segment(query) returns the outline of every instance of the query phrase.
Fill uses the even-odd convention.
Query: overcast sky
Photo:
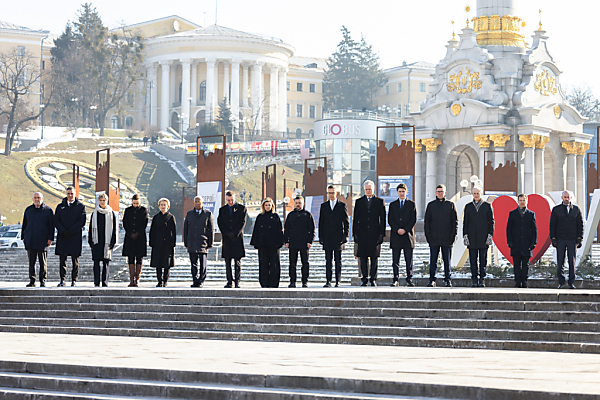
[[[451,20],[455,20],[456,34],[466,25],[465,5],[470,5],[472,9],[469,17],[475,16],[476,0],[451,1],[447,0],[305,0],[301,1],[279,0],[218,0],[218,24],[238,30],[278,37],[296,48],[296,56],[328,57],[341,39],[340,28],[344,24],[358,40],[362,33],[379,54],[383,69],[400,65],[404,60],[437,63],[445,54],[445,47],[452,34]],[[600,79],[597,72],[600,56],[598,48],[597,17],[600,11],[600,2],[596,0],[512,0],[517,5],[515,15],[526,21],[526,42],[531,43],[532,32],[538,27],[539,17],[538,9],[542,9],[542,23],[549,37],[549,48],[563,74],[560,81],[563,86],[587,84],[591,86],[596,96],[600,98]],[[200,25],[215,23],[215,0],[168,1],[146,0],[99,0],[91,3],[97,9],[105,24],[112,28],[124,23],[132,24],[176,14]],[[49,30],[53,34],[61,34],[67,21],[75,19],[82,1],[72,0],[23,0],[18,6],[2,7],[1,20],[33,28]]]

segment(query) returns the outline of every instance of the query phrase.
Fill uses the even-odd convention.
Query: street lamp
[[[462,180],[459,185],[463,188],[463,192],[465,192],[471,194],[472,192],[472,188],[476,186],[482,187],[483,183],[482,182],[477,175],[472,175],[469,180]],[[469,187],[469,183],[471,186],[471,190],[467,190],[468,186]]]
[[[44,136],[44,129],[43,114],[45,106],[44,104],[40,104],[39,106],[41,110],[41,140],[43,140]]]
[[[181,144],[183,144],[183,123],[186,117],[186,115],[182,113],[179,118],[180,124],[180,130]]]
[[[92,114],[91,128],[91,132],[93,135],[94,125],[95,127],[95,122],[94,113],[97,108],[97,106],[93,105],[89,107]]]
[[[192,103],[193,97],[189,97],[188,99],[189,103],[189,113],[188,128],[188,132],[191,126],[191,121],[192,107]]]

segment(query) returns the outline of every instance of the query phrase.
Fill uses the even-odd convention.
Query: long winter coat
[[[347,206],[344,202],[337,200],[333,210],[331,208],[330,202],[329,200],[321,204],[319,219],[319,241],[325,250],[343,250],[348,239],[349,229],[349,218]]]
[[[86,210],[85,205],[76,198],[69,207],[66,196],[61,203],[56,208],[54,218],[54,224],[58,232],[55,249],[55,255],[66,255],[78,257],[82,254],[82,230],[86,222]]]
[[[315,228],[314,219],[311,213],[303,209],[299,211],[295,209],[288,214],[285,222],[284,237],[284,243],[289,243],[289,248],[296,249],[307,249],[310,242],[311,246],[315,235]]]
[[[575,240],[578,238],[583,238],[584,227],[582,214],[578,206],[571,204],[571,210],[567,215],[567,210],[565,204],[560,204],[552,208],[550,223],[550,237],[557,239]]]
[[[386,224],[386,214],[384,200],[375,196],[371,198],[372,205],[369,209],[367,196],[363,196],[356,200],[354,208],[353,226],[352,231],[358,246],[357,257],[380,257],[381,243],[378,243],[380,236],[385,236]]]
[[[424,221],[424,230],[427,241],[430,246],[440,246],[451,247],[455,243],[458,227],[458,220],[457,211],[454,203],[445,199],[440,200],[436,198],[427,205]]]
[[[469,241],[469,248],[476,249],[482,249],[487,248],[486,241],[488,235],[494,236],[495,224],[493,210],[489,202],[482,201],[478,212],[473,202],[466,205],[464,210],[463,225],[463,236],[467,234]]]
[[[148,212],[146,208],[142,206],[137,207],[130,206],[125,210],[123,218],[123,227],[125,231],[125,235],[122,252],[122,256],[141,257],[145,257],[147,254],[147,242],[146,229],[148,222]]]
[[[92,254],[92,258],[94,261],[111,260],[112,256],[112,251],[109,251],[107,256],[104,251],[105,244],[106,218],[104,214],[98,213],[97,217],[98,239],[98,243],[93,245],[92,230],[92,222],[93,214],[98,212],[95,210],[90,218],[88,238],[88,243],[90,246]],[[113,220],[111,238],[108,248],[112,250],[116,243],[116,234],[119,228],[118,225],[118,220],[115,212],[111,212],[111,216]]]
[[[21,237],[24,241],[24,245],[27,250],[48,251],[48,241],[54,241],[54,217],[52,209],[43,202],[38,209],[33,204],[27,207],[24,214],[21,232]]]
[[[415,203],[408,199],[404,199],[404,205],[401,209],[399,199],[398,199],[390,203],[388,215],[388,223],[391,229],[390,238],[390,248],[395,249],[399,249],[414,248],[415,244],[415,226],[417,218]],[[406,231],[404,235],[398,235],[398,229],[403,229]]]
[[[164,213],[160,212],[153,217],[149,237],[149,243],[152,248],[150,266],[155,267],[170,268],[174,266],[174,249],[176,245],[176,224],[175,217],[169,212]]]
[[[535,215],[531,210],[527,209],[522,217],[518,208],[509,213],[509,216],[506,229],[507,242],[511,248],[511,256],[523,255],[531,257],[532,253],[531,248],[537,244],[537,227]]]
[[[263,213],[265,214],[258,214],[256,218],[250,244],[257,249],[262,248],[279,248],[283,246],[284,242],[281,220],[278,214],[271,211]]]
[[[232,212],[230,212],[230,208],[227,204],[220,208],[217,223],[222,235],[222,258],[229,259],[240,259],[245,257],[244,240],[243,234],[246,221],[247,211],[245,206],[235,203],[232,207]]]
[[[199,214],[195,209],[193,209],[187,213],[184,223],[183,241],[188,253],[207,253],[210,248],[212,247],[214,238],[214,222],[212,213],[204,207]]]

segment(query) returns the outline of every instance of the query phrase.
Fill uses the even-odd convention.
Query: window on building
[[[199,88],[199,101],[204,102],[202,101],[206,101],[206,81],[202,81]]]
[[[424,92],[422,93],[426,92],[426,84],[424,83],[420,83],[420,92]]]
[[[298,118],[302,118],[303,116],[303,105],[301,104],[297,104],[297,113],[296,113]]]
[[[389,95],[389,86],[385,86],[385,95]]]
[[[287,117],[290,117],[291,111],[291,104],[289,103],[287,103],[287,107],[286,114]]]
[[[287,91],[290,91],[290,82],[288,81],[287,80],[286,85]]]
[[[182,101],[182,89],[183,91],[182,83],[180,83],[178,89],[178,101],[180,105]]]
[[[23,46],[17,46],[17,56],[21,57],[25,55],[25,47]]]
[[[402,92],[402,83],[398,83],[397,86],[397,92]]]
[[[309,108],[309,118],[314,119],[316,118],[316,106],[314,105],[310,105]]]
[[[133,117],[129,116],[126,119],[125,124],[126,122],[126,128],[131,128],[133,125],[133,121],[134,123]]]
[[[316,91],[316,85],[314,84],[310,84],[309,86],[309,90],[311,93],[315,93]]]
[[[303,83],[298,82],[297,85],[297,90],[298,92],[302,92],[303,90]]]
[[[296,134],[296,138],[301,138],[302,136],[302,130],[301,128],[297,128],[295,132]]]
[[[310,129],[309,132],[308,131],[310,137],[313,138],[314,136],[314,129]]]

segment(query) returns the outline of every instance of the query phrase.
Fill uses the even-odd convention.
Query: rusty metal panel
[[[327,184],[327,161],[326,157],[318,157],[316,158],[309,158],[305,160],[304,175],[304,196],[322,196],[324,202],[326,198]],[[314,169],[308,168],[308,161],[316,161],[317,163],[317,167]],[[323,165],[323,167],[319,166],[318,165],[321,160]]]
[[[222,181],[222,199],[221,203],[225,205],[225,181],[226,159],[226,137],[222,135],[217,135],[215,136],[206,136],[201,138],[217,137],[222,137],[222,149],[215,148],[214,152],[209,152],[206,155],[204,150],[200,150],[200,145],[201,137],[197,137],[197,182],[205,182]]]
[[[491,194],[499,192],[512,192],[515,196],[518,192],[518,152],[514,151],[484,151],[484,158],[485,162],[484,171],[484,194]],[[492,155],[495,157],[501,156],[502,163],[495,160],[496,167],[490,159]]]
[[[276,192],[277,188],[277,183],[276,164],[271,164],[266,166],[265,171],[263,175],[263,185],[265,190],[265,194],[263,198],[269,197],[273,200],[274,204],[277,204],[277,196]]]
[[[183,230],[185,219],[187,212],[191,211],[194,207],[194,200],[195,194],[189,194],[185,192],[187,191],[192,193],[196,193],[196,188],[190,187],[182,187],[182,194],[183,197],[182,202],[182,212],[181,225],[182,233],[183,235]]]
[[[79,187],[80,179],[80,175],[79,166],[73,163],[72,168],[72,185],[74,189],[75,193],[75,197],[78,198],[80,192]]]

